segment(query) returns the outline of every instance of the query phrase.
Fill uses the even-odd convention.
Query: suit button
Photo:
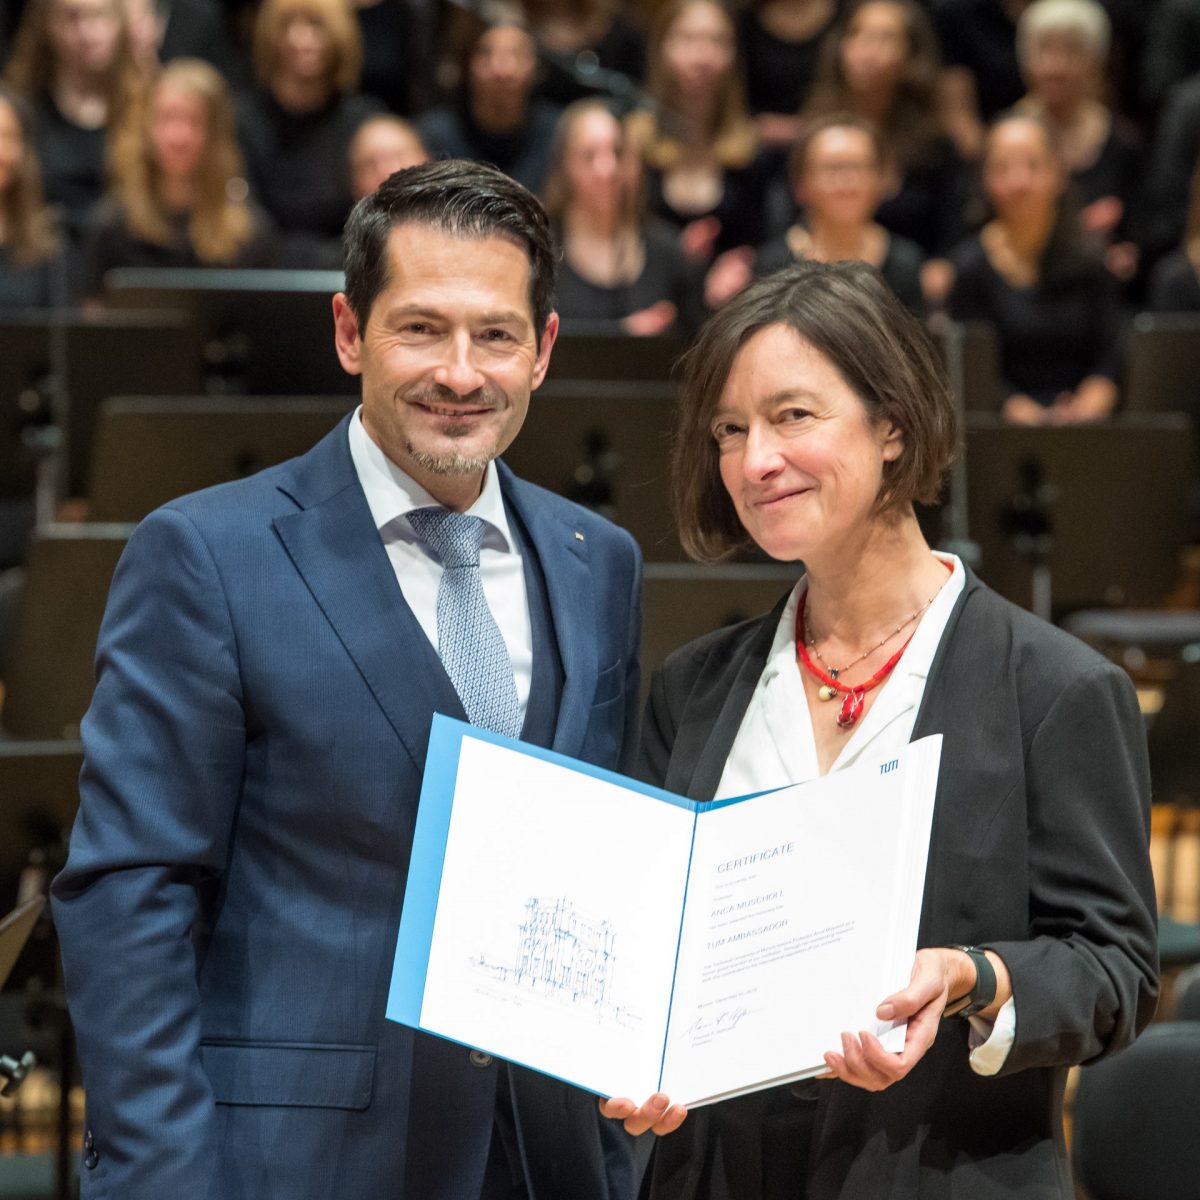
[[[469,1054],[469,1060],[472,1066],[479,1068],[486,1068],[493,1064],[493,1057],[487,1053],[477,1050],[471,1050]]]
[[[98,1165],[99,1157],[94,1149],[89,1149],[86,1153],[83,1160],[84,1165],[88,1170],[92,1170]]]
[[[85,1150],[90,1151],[94,1148],[94,1137],[92,1132],[89,1128],[86,1132],[84,1140],[84,1146]]]

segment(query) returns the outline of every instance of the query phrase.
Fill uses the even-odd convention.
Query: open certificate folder
[[[870,1030],[897,1051],[904,1031],[874,1017],[877,1004],[909,981],[916,943],[942,738],[918,740],[890,760],[858,766],[803,784],[732,800],[696,802],[439,715],[434,718],[389,998],[387,1017],[554,1076],[601,1095],[644,1099],[657,1090],[692,1106],[822,1072],[824,1052],[841,1047],[840,1032]]]

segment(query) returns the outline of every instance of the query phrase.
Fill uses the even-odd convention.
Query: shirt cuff
[[[989,1076],[997,1074],[1004,1065],[1015,1039],[1016,1027],[1015,998],[1010,997],[1001,1007],[994,1020],[973,1016],[968,1019],[970,1025],[969,1044],[970,1048],[969,1061],[972,1070],[978,1075]]]

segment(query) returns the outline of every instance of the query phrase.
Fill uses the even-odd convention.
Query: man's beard
[[[482,454],[470,455],[457,452],[435,454],[420,448],[406,439],[405,448],[412,461],[430,474],[448,476],[477,474],[485,470],[498,453],[496,448]],[[488,385],[463,397],[441,387],[422,387],[401,393],[401,400],[436,407],[445,400],[498,410],[509,402],[506,394],[496,387]],[[446,424],[441,431],[444,436],[452,439],[468,436],[474,428],[470,422]],[[449,423],[453,418],[445,418]]]

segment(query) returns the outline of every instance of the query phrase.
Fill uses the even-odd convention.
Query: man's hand
[[[622,1120],[625,1130],[636,1137],[648,1131],[660,1135],[671,1133],[680,1126],[687,1115],[687,1109],[681,1105],[673,1104],[665,1094],[655,1093],[639,1107],[632,1099],[622,1097],[599,1101],[599,1108],[602,1115],[610,1119]]]

